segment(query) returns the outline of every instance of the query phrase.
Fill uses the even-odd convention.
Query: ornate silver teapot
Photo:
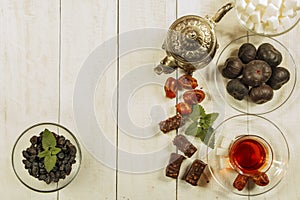
[[[216,35],[214,29],[216,23],[218,23],[225,14],[234,7],[234,3],[228,3],[221,8],[212,18],[207,16],[204,18],[194,15],[190,15],[184,16],[176,20],[170,27],[163,45],[163,49],[165,50],[167,55],[160,63],[155,69],[156,74],[167,73],[171,73],[178,67],[183,69],[186,73],[191,74],[196,70],[204,67],[211,61],[215,54],[217,47],[218,47]]]

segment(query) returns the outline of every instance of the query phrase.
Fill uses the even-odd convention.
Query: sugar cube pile
[[[269,34],[280,33],[288,29],[299,19],[300,5],[300,0],[237,0],[236,3],[237,8],[239,17],[243,24],[250,29],[258,33],[265,34]]]

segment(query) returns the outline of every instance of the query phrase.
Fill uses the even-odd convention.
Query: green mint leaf
[[[40,152],[38,155],[39,158],[48,157],[46,156],[51,156],[51,152],[47,150]]]
[[[49,148],[57,146],[56,145],[56,140],[53,134],[47,129],[46,128],[43,132],[42,137],[42,145],[44,150],[49,150]]]
[[[198,105],[199,113],[200,116],[204,117],[206,114],[205,110],[204,109],[201,105]]]
[[[193,122],[186,128],[185,133],[187,135],[196,136],[197,135],[198,123],[197,122]]]
[[[207,119],[207,124],[209,127],[213,125],[214,121],[216,120],[219,115],[218,113],[209,113],[211,114],[207,114],[205,117],[206,121]]]
[[[59,148],[55,147],[50,149],[51,155],[56,155],[57,154],[62,150]]]
[[[215,144],[215,135],[213,135],[214,129],[211,127],[209,127],[206,131],[204,140],[202,140],[204,144],[205,144],[211,148],[213,149]]]
[[[202,140],[200,141],[204,141],[206,134],[206,129],[205,129],[202,127],[198,127],[197,132],[196,138],[197,137],[198,137]]]
[[[55,154],[54,156],[47,156],[44,158],[44,162],[45,168],[48,173],[53,169],[56,163],[57,158]]]
[[[193,105],[192,109],[192,113],[188,116],[192,121],[198,121],[200,114],[199,108],[198,105]]]

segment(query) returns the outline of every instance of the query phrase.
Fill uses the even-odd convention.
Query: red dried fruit
[[[191,105],[197,104],[203,101],[205,97],[205,95],[204,91],[200,90],[190,90],[188,91],[187,91],[183,94],[183,98],[185,102]]]
[[[268,174],[262,173],[253,177],[252,178],[255,183],[256,184],[260,186],[264,186],[268,185],[269,181],[269,179],[267,175]]]
[[[178,84],[177,80],[171,77],[170,77],[166,80],[164,88],[166,95],[166,97],[171,98],[171,99],[176,97],[176,94],[178,90]]]
[[[180,87],[180,88],[189,89],[195,89],[198,85],[197,80],[190,75],[184,75],[180,77],[179,76],[178,83]]]
[[[247,183],[249,179],[249,177],[244,175],[238,174],[238,175],[234,181],[233,186],[240,191],[243,190]]]
[[[192,113],[192,108],[188,103],[182,102],[177,104],[175,105],[177,106],[175,106],[178,113],[180,113],[182,115],[187,115]]]

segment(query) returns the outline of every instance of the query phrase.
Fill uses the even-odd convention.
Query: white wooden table
[[[119,166],[123,167],[121,154],[115,154],[99,147],[102,155],[115,155],[111,158],[116,166],[108,166],[102,162],[89,151],[82,139],[89,134],[78,131],[74,116],[73,99],[76,81],[84,62],[95,48],[108,41],[111,49],[115,49],[114,59],[108,69],[101,78],[95,91],[95,110],[98,123],[103,127],[103,132],[113,146],[131,153],[147,153],[165,147],[171,152],[175,149],[171,145],[172,135],[145,138],[133,137],[115,123],[116,117],[112,114],[112,107],[121,111],[123,103],[117,104],[110,95],[115,87],[122,89],[127,87],[122,81],[130,73],[145,64],[153,66],[160,61],[164,53],[158,45],[156,50],[137,50],[117,57],[118,53],[123,49],[127,50],[126,41],[122,41],[122,36],[127,33],[146,28],[158,28],[167,29],[176,18],[187,14],[212,15],[224,4],[229,1],[223,0],[118,0],[20,0],[0,0],[0,7],[0,132],[0,187],[1,199],[16,200],[20,199],[67,200],[87,199],[91,200],[106,199],[131,200],[150,199],[168,200],[203,199],[249,199],[225,192],[214,180],[200,187],[192,187],[181,180],[175,181],[165,177],[163,168],[146,173],[124,172]],[[70,129],[80,139],[83,153],[83,159],[80,172],[74,181],[66,188],[56,193],[42,194],[30,190],[20,183],[14,174],[11,165],[11,151],[14,143],[21,132],[33,124],[47,121],[60,123]],[[250,199],[286,199],[293,200],[300,199],[300,162],[299,117],[299,84],[297,83],[293,94],[286,104],[277,110],[265,116],[277,124],[285,133],[290,146],[291,159],[287,175],[277,188],[266,194]],[[146,125],[151,122],[149,106],[155,102],[163,101],[168,115],[174,114],[172,107],[176,100],[167,100],[163,98],[162,87],[144,86],[136,90],[130,100],[125,95],[124,91],[117,90],[119,99],[129,101],[130,117],[139,125]],[[233,10],[217,26],[217,32],[220,48],[236,37],[247,33],[238,23]],[[300,59],[300,48],[298,44],[300,29],[299,24],[295,29],[277,39],[287,46],[299,67]],[[225,109],[225,117],[238,113],[229,107]],[[215,58],[210,66],[198,73],[208,73],[216,61]],[[137,163],[128,161],[129,169],[134,169]],[[121,113],[119,113],[119,124],[125,123]],[[137,35],[136,40],[144,40]],[[89,121],[83,122],[88,125]]]

